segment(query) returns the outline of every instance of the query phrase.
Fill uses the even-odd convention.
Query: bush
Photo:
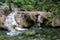
[[[53,12],[57,14],[56,16],[60,17],[58,16],[60,16],[59,12],[60,14],[60,0],[12,0],[13,3],[17,3],[19,5],[17,6],[21,6],[19,7],[26,11],[28,10],[29,11],[35,10],[38,11],[48,11]]]
[[[0,2],[4,2],[8,4],[10,2],[11,3],[15,3],[21,8],[26,11],[28,10],[29,11],[35,10],[38,11],[48,11],[56,13],[58,16],[59,18],[60,14],[59,15],[60,11],[60,0],[4,0],[6,1],[2,0],[4,1],[0,0]]]

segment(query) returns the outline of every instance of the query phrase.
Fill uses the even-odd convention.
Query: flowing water
[[[49,28],[45,28],[39,29],[40,28],[37,28],[33,29],[29,29],[29,30],[22,33],[18,35],[11,37],[9,37],[6,35],[7,31],[0,31],[0,40],[4,40],[2,39],[7,40],[60,40],[60,29]],[[25,33],[29,31],[31,31],[36,33],[35,36],[26,36],[26,34]]]
[[[14,17],[17,14],[17,11],[12,12],[6,17],[6,20],[5,20],[4,25],[6,28],[9,28],[9,30],[10,32],[7,32],[7,35],[9,35],[9,36],[14,36],[17,35],[23,32],[24,30],[27,30],[27,29],[18,28],[18,25],[17,22],[16,22]],[[13,28],[13,25],[16,25],[15,29]],[[16,31],[16,30],[20,30],[20,31]],[[15,30],[15,29],[17,29]],[[22,31],[22,32],[21,32]]]

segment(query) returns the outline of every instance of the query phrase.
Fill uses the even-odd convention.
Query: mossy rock
[[[3,26],[4,23],[1,23],[0,21],[0,27],[4,27]]]
[[[37,33],[30,31],[28,31],[24,34],[27,36],[35,36],[36,34]]]
[[[15,24],[11,26],[13,26],[15,29],[16,25],[17,24]]]
[[[0,40],[4,40],[4,37],[2,36],[0,36]]]

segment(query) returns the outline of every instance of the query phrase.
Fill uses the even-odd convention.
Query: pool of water
[[[37,28],[33,29],[29,29],[28,31],[32,31],[33,33],[33,31],[37,34],[34,36],[26,36],[25,34],[27,31],[25,31],[25,32],[15,36],[11,37],[9,37],[6,35],[7,31],[1,31],[0,29],[0,40],[60,40],[60,29],[56,28],[55,29],[53,28],[44,28],[40,29]]]

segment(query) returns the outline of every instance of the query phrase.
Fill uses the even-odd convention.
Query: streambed
[[[51,28],[44,28],[40,29],[36,28],[37,29],[30,29],[27,31],[25,31],[25,32],[18,35],[17,36],[9,37],[6,35],[7,31],[1,31],[0,29],[0,40],[60,40],[60,29],[56,28],[57,29]],[[26,36],[26,34],[25,33],[29,31],[30,31],[34,32],[32,31],[36,32],[35,36]]]

